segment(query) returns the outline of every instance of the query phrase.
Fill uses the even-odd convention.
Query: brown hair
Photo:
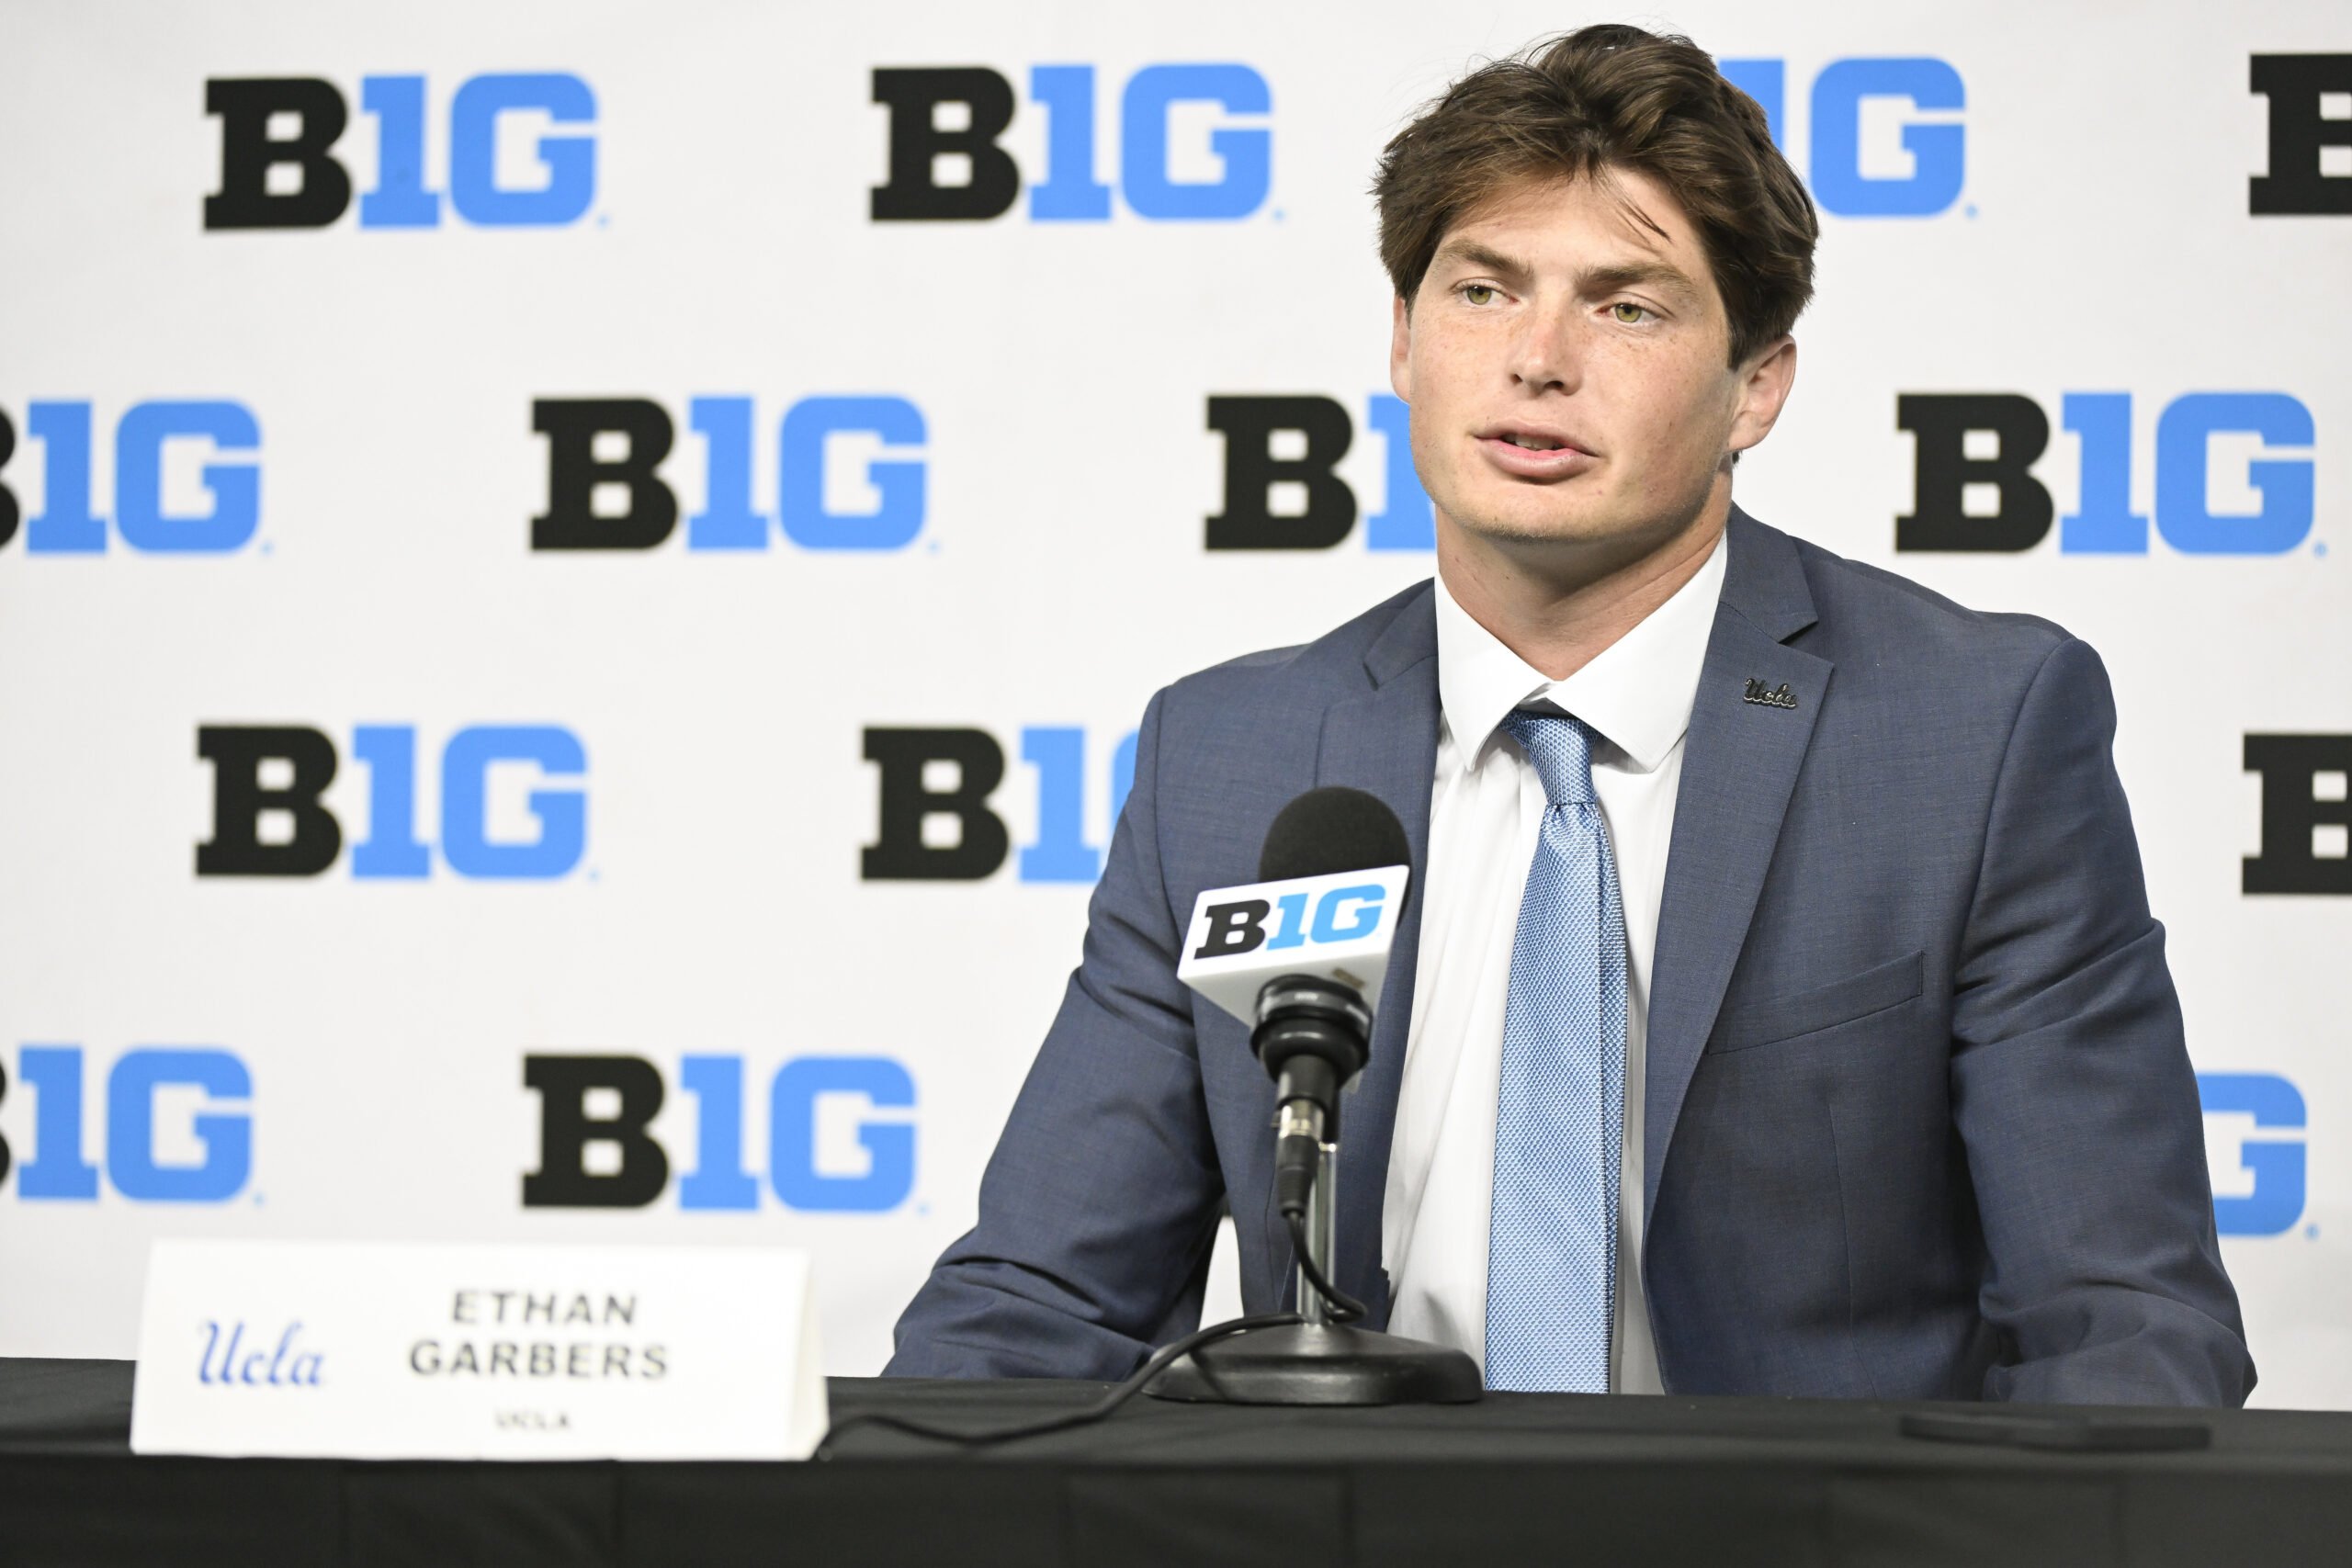
[[[1635,170],[1657,181],[1679,200],[1702,239],[1730,325],[1730,362],[1736,367],[1789,331],[1811,297],[1817,221],[1810,197],[1775,144],[1760,106],[1721,76],[1710,57],[1685,37],[1656,35],[1627,24],[1584,28],[1480,68],[1462,79],[1386,145],[1373,188],[1380,216],[1380,254],[1398,294],[1409,306],[1446,231],[1505,186],[1528,178],[1605,178],[1611,170]]]

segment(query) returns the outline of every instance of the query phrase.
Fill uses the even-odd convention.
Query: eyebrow
[[[1583,269],[1577,275],[1579,292],[1587,296],[1613,293],[1629,288],[1645,286],[1682,297],[1685,301],[1695,301],[1700,296],[1697,288],[1684,273],[1668,264],[1650,262]]]
[[[1702,298],[1699,288],[1682,270],[1663,262],[1641,262],[1579,269],[1575,277],[1578,294],[1590,298],[1645,285],[1676,295],[1688,303]],[[1450,240],[1441,246],[1432,262],[1432,269],[1450,264],[1466,264],[1510,279],[1522,281],[1532,276],[1534,269],[1527,263],[1472,240]]]
[[[1532,269],[1525,263],[1475,241],[1449,239],[1438,251],[1432,261],[1432,267],[1451,263],[1465,263],[1507,277],[1523,279],[1531,276]]]

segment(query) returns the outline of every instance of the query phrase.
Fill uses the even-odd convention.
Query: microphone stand
[[[1309,1195],[1306,1226],[1310,1258],[1321,1278],[1329,1280],[1334,1277],[1336,1245],[1336,1191],[1337,1142],[1317,1139],[1316,1182]],[[1308,1325],[1328,1325],[1330,1322],[1329,1304],[1316,1287],[1306,1265],[1295,1266],[1295,1296],[1301,1313]]]
[[[1159,1399],[1273,1405],[1370,1405],[1473,1402],[1482,1397],[1482,1379],[1476,1361],[1458,1349],[1355,1326],[1339,1319],[1317,1280],[1332,1281],[1335,1258],[1339,1140],[1337,1079],[1322,1073],[1323,1093],[1308,1093],[1303,1085],[1318,1077],[1312,1068],[1295,1077],[1283,1064],[1268,1060],[1283,1086],[1276,1121],[1278,1167],[1308,1138],[1314,1152],[1303,1227],[1306,1251],[1297,1269],[1296,1297],[1303,1322],[1241,1332],[1202,1347],[1171,1363],[1144,1389]],[[1266,988],[1275,1006],[1261,1003],[1269,1019],[1258,1031],[1261,1059],[1283,980]]]

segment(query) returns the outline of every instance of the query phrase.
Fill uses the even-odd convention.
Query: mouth
[[[1597,461],[1597,456],[1563,432],[1517,424],[1494,426],[1476,433],[1476,445],[1497,467],[1516,477],[1533,479],[1558,479],[1582,471]]]

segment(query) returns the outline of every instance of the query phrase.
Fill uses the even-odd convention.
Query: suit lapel
[[[1654,1211],[1664,1162],[1687,1089],[1720,1009],[1733,967],[1743,946],[1834,665],[1784,642],[1816,619],[1793,541],[1734,510],[1725,579],[1695,699],[1686,741],[1654,957],[1645,1066],[1644,1177],[1645,1218]],[[1793,707],[1745,700],[1751,680],[1771,694],[1785,684]]]
[[[1385,1325],[1388,1284],[1380,1264],[1381,1230],[1387,1163],[1411,1012],[1428,848],[1439,712],[1433,592],[1426,591],[1408,604],[1363,657],[1372,689],[1336,702],[1324,715],[1316,773],[1316,785],[1346,785],[1363,790],[1388,804],[1404,827],[1411,852],[1412,882],[1389,961],[1366,1067],[1354,1092],[1343,1100],[1337,1223],[1337,1282],[1372,1309],[1368,1327]]]

